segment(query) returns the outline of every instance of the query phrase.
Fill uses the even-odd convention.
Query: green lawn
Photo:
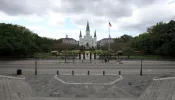
[[[72,53],[79,53],[81,51],[79,50],[66,50],[68,51],[63,51],[61,52]],[[99,50],[94,50],[96,51],[91,51],[91,53],[107,53],[109,51]],[[87,49],[87,51],[88,51],[88,50]],[[90,51],[90,50],[89,49],[89,51]]]
[[[68,50],[66,51],[67,50],[61,52],[72,53],[79,53],[79,50]]]
[[[129,59],[141,59],[143,56],[143,59],[156,59],[160,58],[161,60],[162,57],[158,55],[142,55],[144,56],[138,55],[132,55],[134,56],[130,56]],[[34,56],[34,57],[39,58],[54,58],[56,57],[50,54],[52,53],[36,53]],[[69,50],[71,51],[66,51],[66,52],[71,54],[74,53],[79,53],[79,50]],[[97,51],[92,51],[92,53],[96,52],[97,53],[107,53],[107,51],[99,50],[95,50]],[[120,58],[126,58],[129,56],[120,56]]]
[[[54,58],[56,56],[53,56],[49,53],[36,53],[34,56],[34,57],[39,58]]]
[[[146,55],[140,56],[142,55],[138,55],[136,56],[130,56],[130,59],[141,59],[143,56],[143,59],[154,59],[161,58],[161,56],[157,55]]]

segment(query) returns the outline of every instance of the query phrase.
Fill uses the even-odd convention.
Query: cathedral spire
[[[81,31],[80,29],[80,33],[79,37],[82,37]]]
[[[90,31],[89,22],[87,21],[86,31]]]
[[[96,31],[95,29],[94,36],[95,38],[96,36]]]

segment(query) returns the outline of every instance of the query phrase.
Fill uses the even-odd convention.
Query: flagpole
[[[109,42],[108,47],[109,52],[110,50],[110,26],[108,25],[109,38],[108,40]]]

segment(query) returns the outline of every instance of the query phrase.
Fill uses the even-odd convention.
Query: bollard
[[[72,71],[72,75],[74,75],[74,71]]]
[[[88,71],[88,75],[90,75],[90,71]]]
[[[83,63],[83,60],[82,61]]]
[[[103,71],[103,75],[105,75],[105,71]]]
[[[59,75],[59,71],[57,71],[57,75]]]
[[[119,75],[121,75],[121,71],[119,71]]]
[[[21,69],[17,69],[17,75],[22,75],[22,70]]]

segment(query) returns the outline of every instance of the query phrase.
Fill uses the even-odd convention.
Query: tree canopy
[[[172,20],[168,23],[162,23],[164,22],[156,23],[158,24],[152,26],[147,29],[147,32],[146,32],[135,37],[132,42],[132,47],[136,50],[143,50],[147,53],[149,54],[153,54],[165,56],[170,56],[175,57],[175,51],[174,53],[175,49],[175,21]]]
[[[22,26],[10,24],[2,23],[0,23],[0,56],[7,57],[11,57],[16,56],[21,57],[25,57],[33,55],[34,53],[41,52],[50,52],[53,48],[55,46],[53,46],[57,41],[58,40],[50,39],[45,37],[41,37],[34,33],[28,29]]]
[[[37,51],[39,51],[39,48],[36,42],[35,42],[37,38],[37,35],[32,32],[24,27],[17,25],[15,25],[2,23],[0,25],[0,56],[25,56],[31,54],[32,54]]]
[[[80,49],[82,48],[77,46],[79,45],[63,44],[61,39],[57,40],[49,38],[39,36],[28,29],[22,26],[10,24],[2,23],[0,23],[0,55],[1,57],[12,56],[21,56],[25,57],[33,54],[39,52],[50,52],[53,50],[61,51],[62,50],[67,50]],[[160,22],[148,28],[147,27],[147,31],[135,37],[130,36],[125,34],[118,38],[114,38],[114,43],[111,43],[111,49],[116,52],[119,51],[123,51],[123,54],[128,56],[135,51],[145,51],[146,54],[151,55],[155,55],[168,56],[175,57],[175,21],[171,20],[170,22],[166,23]],[[108,44],[107,44],[100,48],[106,50],[108,50]]]

